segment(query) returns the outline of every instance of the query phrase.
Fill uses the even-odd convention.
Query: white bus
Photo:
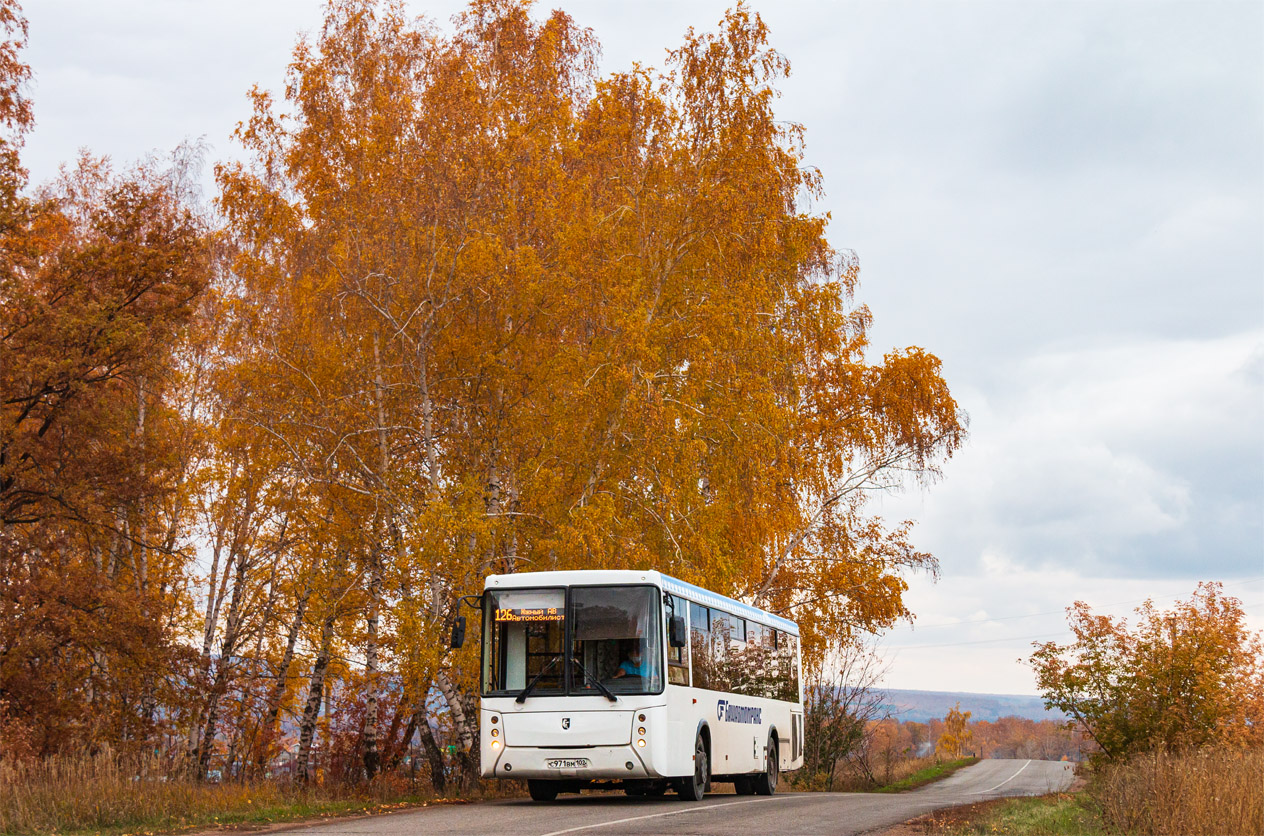
[[[738,794],[773,794],[781,772],[803,766],[803,718],[798,627],[788,620],[653,571],[566,571],[488,576],[482,597],[481,763],[483,777],[527,780],[532,799],[551,802],[559,793],[594,788],[622,789],[630,795],[661,795],[671,787],[685,800],[700,800],[713,781],[732,782]]]

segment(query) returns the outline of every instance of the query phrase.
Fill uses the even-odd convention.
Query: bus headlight
[[[493,740],[491,743],[491,748],[494,750],[499,750],[501,743],[497,740]]]
[[[646,744],[645,740],[643,738],[637,740],[637,746],[641,748],[644,748]]]
[[[493,728],[490,733],[492,738],[494,738],[499,736],[499,729]]]
[[[642,736],[646,734],[646,729],[643,727],[639,727],[638,730],[638,734]]]

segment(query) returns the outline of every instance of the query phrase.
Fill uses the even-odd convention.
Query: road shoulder
[[[876,831],[872,836],[970,836],[974,834],[1006,833],[1015,836],[1058,834],[1062,836],[1089,836],[1105,832],[1099,815],[1085,792],[1086,780],[1077,776],[1070,787],[1063,791],[1035,796],[997,798],[941,808],[880,831]]]

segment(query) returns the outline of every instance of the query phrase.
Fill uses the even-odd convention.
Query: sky
[[[934,485],[880,498],[874,508],[886,518],[916,520],[915,543],[940,561],[941,577],[912,576],[906,599],[918,618],[879,639],[887,687],[1035,694],[1034,676],[1021,662],[1036,641],[1065,639],[1065,607],[1081,599],[1103,613],[1127,615],[1147,596],[1162,608],[1190,595],[1198,581],[1219,581],[1242,602],[1254,629],[1264,629],[1264,4],[1252,2],[1007,2],[749,0],[793,69],[776,107],[779,117],[805,126],[807,163],[821,169],[826,194],[811,210],[829,214],[833,246],[856,251],[862,270],[857,300],[874,312],[873,355],[915,344],[940,356],[951,389],[970,419],[970,438]],[[318,0],[26,0],[36,123],[23,156],[35,184],[50,179],[83,148],[125,163],[203,137],[213,161],[240,157],[230,132],[246,116],[251,85],[279,91],[296,37],[320,28]],[[658,68],[689,27],[714,30],[728,2],[552,0],[537,9],[563,8],[603,43],[602,71],[626,69],[635,61]],[[407,8],[447,29],[463,3],[411,1]]]

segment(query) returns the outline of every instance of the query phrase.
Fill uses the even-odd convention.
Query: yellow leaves
[[[944,726],[936,745],[936,753],[950,759],[960,758],[966,752],[973,738],[973,732],[967,724],[973,712],[961,712],[959,701],[949,710],[944,719]]]
[[[805,647],[813,657],[857,628],[875,629],[905,615],[902,574],[934,565],[909,545],[907,527],[886,528],[864,515],[861,494],[898,467],[928,472],[960,442],[960,420],[934,357],[914,349],[871,369],[863,360],[868,311],[848,306],[859,274],[854,259],[836,259],[825,237],[826,219],[798,211],[797,196],[819,189],[819,175],[803,165],[802,134],[773,118],[773,84],[789,71],[758,16],[739,6],[713,35],[690,34],[661,78],[645,68],[598,80],[595,38],[561,13],[533,21],[528,3],[476,2],[447,37],[407,22],[397,8],[350,0],[332,5],[319,40],[296,51],[286,95],[294,119],[280,119],[266,96],[255,94],[256,115],[238,134],[256,159],[250,167],[221,169],[222,204],[237,242],[242,305],[254,312],[242,386],[259,394],[249,411],[293,460],[295,473],[334,515],[336,536],[352,554],[362,554],[390,528],[391,583],[401,590],[436,574],[442,594],[474,591],[483,573],[526,568],[653,567],[781,609],[805,622]],[[434,663],[420,648],[431,624],[402,619],[420,667]]]

